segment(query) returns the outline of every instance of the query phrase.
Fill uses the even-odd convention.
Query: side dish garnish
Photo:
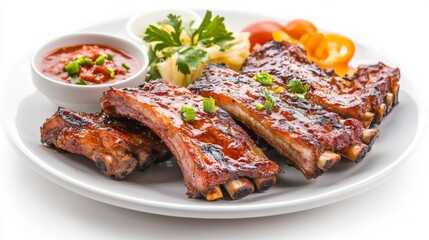
[[[204,96],[203,101],[203,111],[209,113],[213,114],[214,113],[216,112],[215,105],[215,101],[212,97],[208,98],[205,98]]]
[[[200,76],[206,64],[213,62],[222,62],[238,70],[241,66],[249,53],[248,46],[248,34],[239,34],[235,36],[232,32],[228,31],[225,25],[223,16],[213,16],[211,12],[207,11],[202,21],[198,27],[194,27],[194,22],[190,22],[184,23],[180,16],[169,14],[165,20],[154,25],[150,25],[145,31],[143,40],[149,44],[149,52],[150,68],[148,72],[147,80],[161,78],[170,81],[179,86],[187,86]]]
[[[44,58],[42,64],[42,70],[44,74],[56,80],[62,81],[67,83],[79,85],[89,85],[120,81],[132,76],[136,72],[140,70],[139,62],[133,57],[119,50],[105,46],[93,45],[79,45],[62,48],[55,51]]]
[[[304,84],[304,85],[298,80],[296,79],[292,79],[294,80],[291,80],[287,83],[288,91],[294,93],[294,97],[301,98],[299,99],[304,99],[307,93],[308,88],[308,84]]]
[[[254,79],[262,84],[262,85],[267,86],[273,86],[273,80],[271,75],[266,72],[262,72],[257,74],[254,76]]]
[[[193,108],[189,106],[185,105],[180,108],[180,112],[181,116],[185,119],[186,122],[191,122],[195,120],[195,112],[194,108]]]
[[[250,40],[252,50],[255,45],[262,45],[269,41],[273,40],[281,42],[286,41],[298,44],[302,46],[306,49],[308,59],[325,69],[333,69],[336,74],[343,76],[352,74],[356,70],[348,65],[354,54],[355,48],[353,41],[343,35],[331,33],[320,33],[314,24],[307,20],[301,19],[297,19],[289,22],[283,26],[280,23],[272,21],[260,21],[249,25],[242,30],[244,32],[250,32]]]

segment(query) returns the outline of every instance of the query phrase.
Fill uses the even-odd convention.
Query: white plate
[[[222,200],[213,202],[197,199],[190,199],[186,197],[180,171],[174,161],[152,166],[149,170],[142,172],[137,171],[122,181],[113,181],[100,174],[93,164],[81,157],[68,154],[60,154],[44,147],[40,142],[39,129],[45,119],[55,113],[56,107],[35,90],[31,82],[29,63],[17,68],[14,76],[9,76],[6,87],[7,102],[4,106],[4,119],[11,138],[15,143],[28,157],[28,161],[35,170],[52,181],[77,193],[110,204],[140,211],[164,215],[199,218],[245,218],[283,214],[317,207],[335,202],[361,193],[382,182],[390,171],[396,167],[415,146],[424,123],[422,99],[413,87],[410,80],[404,75],[401,80],[400,103],[386,118],[381,125],[381,135],[371,151],[362,162],[357,165],[344,160],[335,166],[317,180],[307,181],[297,170],[285,166],[279,156],[272,152],[268,153],[269,157],[279,162],[285,173],[280,175],[277,184],[267,192],[252,194],[239,201]],[[239,31],[249,22],[270,17],[247,13],[224,11],[214,12],[225,16],[227,24],[232,30]],[[120,19],[87,29],[116,34],[125,36],[125,24],[127,19]],[[358,44],[355,62],[364,63],[374,63],[379,60],[389,63],[389,61]]]

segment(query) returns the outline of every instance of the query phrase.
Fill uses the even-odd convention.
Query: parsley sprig
[[[288,91],[292,93],[294,93],[294,97],[301,98],[299,99],[304,99],[306,96],[308,89],[308,84],[303,85],[299,80],[295,79],[291,80],[287,83]]]
[[[160,74],[156,65],[161,62],[171,57],[175,54],[178,54],[176,65],[179,71],[185,75],[190,74],[192,70],[196,70],[200,64],[207,62],[209,58],[208,52],[204,49],[218,44],[222,51],[231,47],[230,41],[234,39],[233,33],[228,31],[224,23],[224,18],[219,16],[212,17],[212,11],[207,11],[200,25],[196,28],[192,27],[194,21],[184,24],[180,16],[168,14],[167,19],[160,23],[168,26],[173,30],[167,31],[160,27],[151,24],[146,30],[143,40],[151,44],[149,51],[150,68],[148,72],[148,80],[159,78]],[[190,38],[190,43],[185,43],[181,40],[181,36],[184,31]]]

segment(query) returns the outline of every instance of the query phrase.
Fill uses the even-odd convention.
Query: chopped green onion
[[[77,85],[87,85],[89,84],[85,81],[81,79],[80,79],[74,83]]]
[[[100,66],[104,64],[105,58],[104,56],[100,56],[95,60],[96,64],[96,65]]]
[[[76,78],[78,77],[74,74],[70,76],[72,80],[72,83],[78,85],[90,85],[84,80]]]
[[[210,113],[212,114],[216,112],[215,105],[215,101],[214,99],[210,97],[211,98],[203,98],[203,111],[209,113]]]
[[[260,111],[264,109],[264,105],[258,103],[255,105],[255,109],[259,111]]]
[[[257,73],[254,77],[254,79],[260,83],[265,86],[272,86],[273,84],[273,76],[269,74],[266,72],[259,72],[261,73]]]
[[[124,63],[122,65],[128,72],[130,69],[131,68]]]
[[[266,100],[264,104],[264,108],[268,111],[272,111],[275,105],[275,102],[271,100]]]
[[[78,62],[76,61],[74,61],[70,63],[65,66],[64,65],[64,70],[70,75],[77,74],[79,72],[80,68],[80,66]]]
[[[107,73],[109,74],[111,78],[114,78],[115,77],[115,73],[112,69],[108,68],[106,68]]]
[[[190,107],[186,105],[185,105],[183,106],[182,106],[180,110],[180,114],[184,117],[186,122],[190,122],[194,120],[195,118],[195,112],[194,108]]]
[[[85,57],[80,57],[75,60],[80,64],[78,65],[82,65],[87,64],[85,65],[91,66],[93,65],[93,61],[89,58]]]
[[[277,94],[285,89],[283,87],[279,87],[275,89],[274,92],[276,94]]]
[[[267,111],[272,111],[275,105],[275,101],[272,98],[268,90],[264,89],[263,92],[265,99],[265,101],[264,106]]]
[[[296,92],[293,96],[297,98],[304,99],[306,95],[306,93],[303,94],[297,93]]]
[[[107,53],[106,56],[107,60],[112,61],[113,60],[113,56],[111,54]]]

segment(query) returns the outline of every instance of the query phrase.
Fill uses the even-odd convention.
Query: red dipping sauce
[[[99,45],[78,45],[76,46],[65,47],[57,50],[46,56],[42,61],[41,66],[43,74],[53,79],[66,83],[84,85],[90,85],[117,82],[128,78],[138,72],[141,68],[137,60],[133,57],[117,49]],[[84,63],[80,60],[85,59]]]

